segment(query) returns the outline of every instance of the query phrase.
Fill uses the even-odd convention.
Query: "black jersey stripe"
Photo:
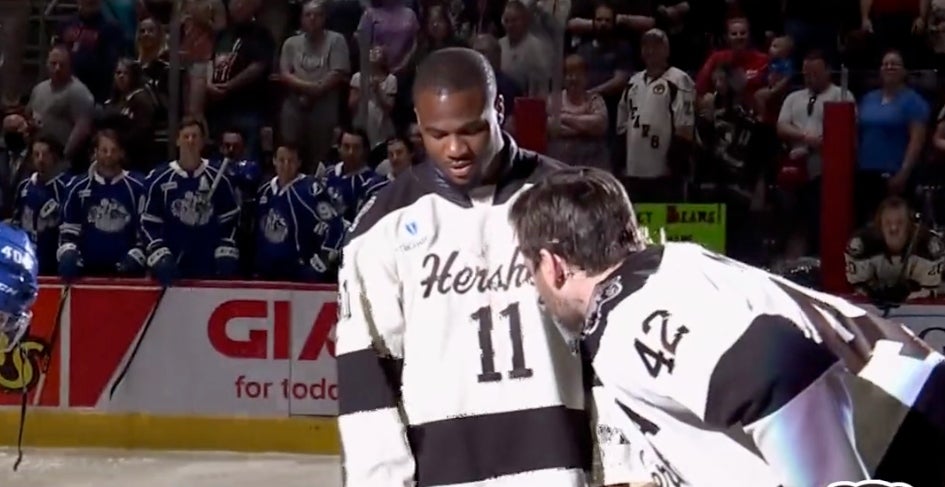
[[[945,464],[942,460],[942,452],[945,452],[945,364],[938,364],[928,378],[915,402],[905,416],[874,473],[874,478],[894,482],[903,482],[915,486],[938,486],[945,485]]]
[[[776,315],[761,315],[756,317],[737,341],[721,356],[710,378],[705,415],[706,422],[716,427],[727,428],[738,424],[748,425],[778,410],[807,388],[837,362],[837,358],[822,346],[804,336],[803,332],[787,317]]]
[[[481,481],[497,477],[553,468],[590,470],[592,450],[591,430],[588,415],[585,411],[554,406],[549,407],[454,418],[409,427],[408,436],[417,464],[417,487],[458,484]]]
[[[403,360],[379,356],[374,349],[365,349],[339,355],[336,359],[338,380],[339,408],[339,415],[362,412],[397,406],[400,392],[401,376]]]

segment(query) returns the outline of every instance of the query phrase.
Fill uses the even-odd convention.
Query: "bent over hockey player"
[[[204,142],[203,128],[199,121],[187,118],[182,122],[177,142],[180,153],[179,159],[152,171],[148,176],[145,208],[142,217],[142,232],[146,246],[147,264],[155,278],[167,286],[175,277],[192,278],[232,277],[238,272],[239,253],[234,239],[240,210],[232,184],[222,172],[200,157]]]
[[[60,246],[57,253],[60,276],[68,282],[80,276],[112,276],[117,275],[132,276],[143,274],[145,267],[145,256],[140,244],[140,216],[144,201],[144,185],[142,177],[122,169],[124,154],[117,135],[113,130],[105,130],[97,133],[95,147],[95,159],[85,176],[76,177],[69,189],[69,194],[63,205],[63,222],[60,228]]]
[[[691,244],[648,245],[640,231],[626,192],[612,175],[594,168],[571,168],[560,171],[523,193],[508,212],[544,303],[568,335],[581,337],[582,355],[625,413],[621,430],[647,439],[641,478],[661,479],[657,484],[682,486],[817,487],[872,478],[921,486],[945,485],[945,464],[938,459],[945,444],[945,357],[929,348],[904,328],[872,315],[842,299],[817,292]],[[851,397],[844,379],[862,382],[870,392]],[[853,434],[853,408],[870,420],[868,427]],[[864,465],[865,451],[882,458],[875,467]],[[893,434],[876,427],[877,422],[892,425]]]
[[[294,146],[282,145],[277,149],[274,159],[276,176],[260,188],[258,193],[257,230],[255,273],[262,279],[316,282],[324,282],[334,271],[344,231],[343,223],[324,187],[316,178],[299,174],[301,164],[298,151]]]
[[[592,436],[580,363],[542,312],[507,218],[508,205],[518,193],[559,163],[518,147],[500,128],[503,105],[489,61],[471,49],[449,48],[430,54],[417,70],[413,97],[429,161],[410,167],[366,205],[349,232],[339,276],[339,321],[336,328],[339,393],[339,424],[347,485],[354,487],[457,486],[583,487],[589,484],[592,461]]]
[[[11,223],[25,230],[36,242],[39,261],[39,272],[43,275],[53,275],[57,273],[56,255],[59,243],[59,227],[61,223],[61,208],[67,195],[67,188],[72,178],[65,170],[67,166],[62,159],[62,147],[52,139],[41,137],[32,143],[31,153],[35,171],[30,177],[22,181],[17,187],[13,205],[14,209]]]

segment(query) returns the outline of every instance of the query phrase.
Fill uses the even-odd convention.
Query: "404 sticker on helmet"
[[[0,354],[0,393],[21,393],[25,386],[28,391],[33,389],[40,378],[44,362],[47,358],[48,344],[43,340],[36,337],[28,336],[18,346],[7,352]],[[0,334],[0,342],[4,338]]]

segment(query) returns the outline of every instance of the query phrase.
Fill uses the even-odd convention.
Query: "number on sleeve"
[[[639,339],[635,339],[634,346],[649,374],[654,378],[658,377],[665,367],[667,374],[672,374],[675,366],[675,352],[683,336],[690,331],[684,326],[679,326],[670,338],[669,324],[670,313],[665,310],[657,310],[650,314],[642,323],[642,330],[647,336],[653,328],[655,320],[659,320],[660,334],[660,345],[656,350]]]
[[[502,380],[502,374],[496,371],[495,362],[495,351],[493,346],[492,333],[494,327],[492,317],[492,309],[489,305],[479,309],[471,315],[472,320],[478,323],[478,337],[481,361],[481,372],[477,378],[479,382],[495,382]],[[514,379],[530,378],[533,374],[532,369],[528,368],[525,361],[522,328],[519,303],[514,302],[498,313],[500,317],[508,319],[510,337],[512,348],[512,369],[508,372],[509,378]]]

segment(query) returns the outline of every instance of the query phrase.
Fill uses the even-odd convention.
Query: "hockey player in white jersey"
[[[621,429],[631,438],[642,433],[651,447],[641,478],[651,477],[657,484],[678,486],[823,487],[835,482],[874,479],[929,487],[945,485],[945,463],[941,459],[945,421],[943,358],[903,328],[870,314],[840,298],[817,292],[690,244],[649,245],[640,233],[628,197],[617,180],[606,173],[585,167],[559,171],[522,193],[508,212],[542,299],[567,337],[580,340],[583,359],[589,360],[604,389],[615,397],[625,414]],[[869,387],[870,392],[851,397],[842,376]],[[870,421],[853,435],[853,409]],[[864,464],[866,450],[882,457],[876,466]],[[883,417],[869,414],[885,400]],[[882,433],[884,422],[892,432]]]
[[[417,70],[414,98],[428,161],[408,168],[366,205],[351,227],[339,275],[339,321],[336,328],[339,393],[339,424],[347,485],[354,487],[456,486],[581,487],[588,485],[592,459],[592,430],[585,402],[581,364],[542,313],[508,221],[508,205],[516,195],[559,163],[519,148],[500,128],[503,100],[497,95],[494,73],[485,58],[470,49],[452,48],[433,52]],[[623,483],[605,472],[607,483]],[[627,446],[611,441],[615,449]]]

